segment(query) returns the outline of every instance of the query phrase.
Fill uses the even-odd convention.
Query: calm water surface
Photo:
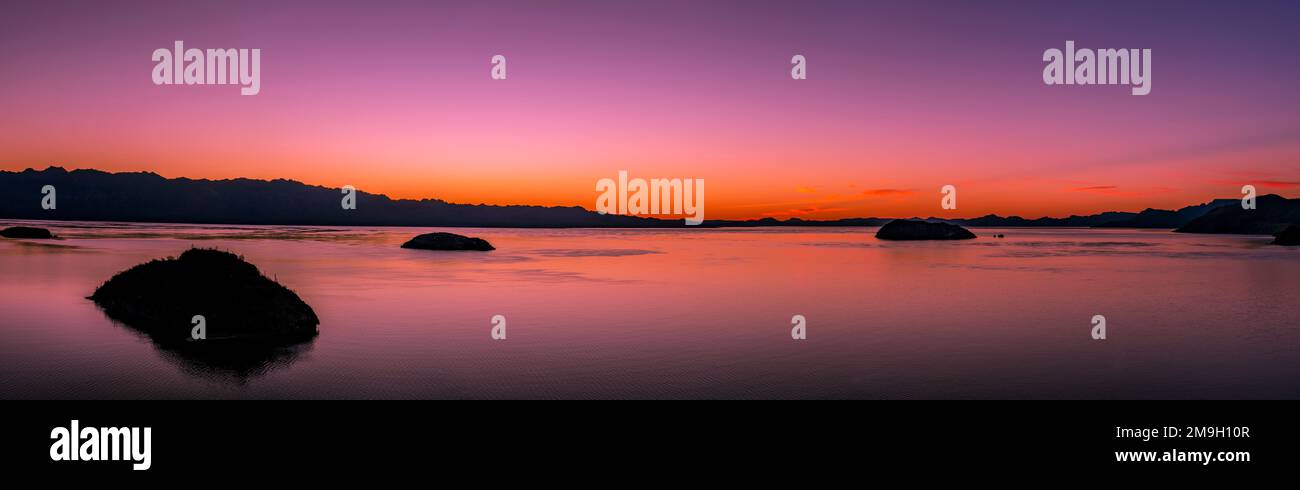
[[[874,239],[874,228],[794,228],[702,230],[569,230],[443,229],[487,239],[499,249],[488,253],[415,251],[398,248],[406,239],[435,229],[159,225],[41,222],[65,239],[53,241],[0,240],[0,394],[5,398],[607,398],[611,397],[840,398],[1300,398],[1300,250],[1267,245],[1268,237],[1184,235],[1164,231],[1068,229],[976,229],[979,239],[961,242],[888,243]],[[118,271],[150,259],[176,255],[192,246],[215,247],[238,253],[299,294],[321,317],[319,338],[245,366],[233,367],[178,355],[104,316],[85,296]],[[807,317],[809,340],[790,340],[791,316]],[[507,317],[508,341],[490,340],[491,316]],[[1091,317],[1107,317],[1108,340],[1090,340]]]

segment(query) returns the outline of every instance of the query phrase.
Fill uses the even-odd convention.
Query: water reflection
[[[0,239],[0,398],[48,399],[377,398],[1295,398],[1300,366],[1299,250],[1269,246],[1267,237],[1192,235],[1159,231],[1104,229],[987,229],[1007,237],[956,243],[882,243],[873,237],[875,229],[525,230],[499,229],[445,230],[489,239],[499,250],[484,255],[400,249],[412,236],[440,229],[259,227],[45,223],[63,239],[51,247]],[[321,336],[305,343],[217,353],[172,349],[127,326],[115,327],[86,295],[106,279],[145,260],[176,254],[195,244],[242,253],[266,275],[290,287],[320,316]],[[1113,339],[1096,343],[1088,334],[1095,314],[1105,314]],[[490,340],[491,317],[508,317],[510,341]],[[790,341],[790,317],[808,317],[807,342]]]
[[[285,369],[311,352],[316,336],[293,343],[248,341],[211,343],[165,342],[151,336],[146,331],[114,318],[104,313],[105,318],[113,324],[149,341],[163,359],[187,375],[211,381],[241,385],[278,370]]]
[[[311,353],[314,343],[314,338],[303,342],[291,345],[275,345],[245,346],[226,348],[219,351],[211,349],[180,349],[168,347],[155,343],[163,359],[172,364],[188,375],[213,381],[243,385],[277,370],[284,369]]]

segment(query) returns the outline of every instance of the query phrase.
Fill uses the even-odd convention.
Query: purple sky
[[[964,193],[959,215],[995,213],[1034,215],[1178,206],[1236,194],[1242,183],[1293,196],[1300,183],[1300,56],[1295,55],[1300,2],[761,2],[320,2],[52,2],[13,2],[0,21],[0,169],[61,166],[155,171],[166,176],[287,178],[409,197],[436,197],[463,202],[593,205],[595,181],[626,169],[636,176],[702,178],[709,181],[710,217],[940,215],[938,188],[955,183]],[[177,40],[196,48],[261,48],[261,94],[241,97],[235,87],[154,86],[150,53]],[[1149,96],[1131,96],[1126,86],[1044,86],[1042,51],[1062,47],[1067,39],[1089,48],[1152,48],[1154,88]],[[490,57],[508,56],[509,80],[489,80]],[[791,55],[807,56],[809,80],[790,80]]]

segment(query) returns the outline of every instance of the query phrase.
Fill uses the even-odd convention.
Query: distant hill
[[[1017,216],[1003,217],[991,215],[970,219],[955,219],[927,218],[926,221],[940,221],[972,227],[1091,227],[1114,221],[1130,219],[1137,215],[1133,212],[1105,212],[1099,214],[1083,216],[1074,215],[1064,218],[1043,217],[1034,219],[1028,219]]]
[[[340,190],[283,179],[269,180],[240,179],[216,180],[179,178],[168,179],[150,172],[109,173],[97,170],[66,170],[56,166],[44,170],[0,171],[0,218],[44,220],[279,225],[565,228],[577,227],[648,228],[685,228],[683,220],[600,214],[580,207],[457,204],[435,199],[409,200],[357,191],[357,210],[342,210]],[[1238,229],[1228,226],[1192,225],[1223,210],[1231,210],[1238,199],[1223,199],[1170,211],[1150,209],[1140,212],[1104,212],[1095,215],[1029,219],[1017,216],[1003,217],[995,215],[964,219],[925,218],[925,222],[944,222],[970,227],[1101,227]],[[895,218],[869,217],[832,220],[777,219],[733,220],[705,220],[701,227],[760,227],[793,226],[816,227],[881,226]],[[57,190],[57,212],[40,208],[41,187],[53,184]],[[1242,219],[1269,220],[1250,230],[1274,229],[1278,223],[1300,223],[1293,218],[1256,215]],[[1260,211],[1274,207],[1274,199],[1288,200],[1272,195],[1259,197]],[[1215,221],[1232,221],[1237,215],[1228,215]]]
[[[1271,194],[1257,197],[1256,202],[1256,209],[1243,209],[1240,205],[1218,207],[1180,227],[1175,231],[1189,233],[1217,233],[1274,235],[1291,225],[1300,225],[1300,199],[1287,199],[1281,196]]]
[[[111,173],[95,170],[66,170],[56,166],[40,171],[0,172],[0,217],[16,219],[38,219],[183,223],[338,226],[342,225],[456,227],[656,227],[683,226],[682,220],[664,220],[627,216],[603,215],[577,207],[510,206],[454,204],[435,199],[413,200],[395,200],[383,195],[357,191],[357,210],[344,210],[340,204],[343,196],[339,189],[308,185],[295,181],[278,179],[270,181],[246,179],[218,180],[168,179],[153,173]],[[57,211],[46,211],[40,207],[41,190],[44,185],[56,186]]]
[[[1152,228],[1171,229],[1178,228],[1207,213],[1216,208],[1231,205],[1237,205],[1241,204],[1241,199],[1217,199],[1210,202],[1197,205],[1188,206],[1175,211],[1153,209],[1149,208],[1128,219],[1123,219],[1104,223],[1094,226],[1099,227],[1134,228]]]

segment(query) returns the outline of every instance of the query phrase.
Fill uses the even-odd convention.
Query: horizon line
[[[732,222],[736,223],[757,222],[789,222],[830,223],[844,221],[876,219],[905,219],[955,221],[973,220],[982,218],[993,217],[1006,219],[1017,218],[1031,221],[1047,219],[1064,219],[1093,216],[1109,213],[1125,213],[1138,214],[1147,210],[1162,211],[1176,211],[1186,207],[1202,205],[1224,200],[1241,200],[1237,197],[1217,197],[1185,205],[1175,209],[1162,209],[1149,206],[1137,211],[1117,210],[1108,210],[1090,214],[1073,213],[1063,216],[1044,215],[1032,218],[1022,216],[1018,214],[1006,214],[990,213],[979,216],[947,218],[915,215],[906,217],[874,216],[861,216],[825,219],[806,219],[795,216],[780,218],[769,216],[735,219],[706,219],[705,222]],[[61,170],[69,173],[80,171],[98,172],[111,175],[144,174],[157,176],[165,180],[182,180],[216,182],[225,182],[243,180],[262,182],[285,181],[305,186],[334,190],[340,190],[344,188],[311,183],[287,177],[279,177],[268,179],[245,177],[201,178],[182,176],[169,177],[153,170],[111,171],[90,167],[66,167],[56,164],[48,164],[43,170],[28,166],[21,170],[10,170],[0,169],[0,173],[44,172],[54,170]],[[385,198],[391,201],[408,201],[412,202],[435,201],[458,205],[500,207],[535,207],[551,209],[563,209],[578,208],[591,213],[598,212],[582,205],[498,204],[455,202],[436,197],[406,198],[396,198],[384,193],[370,192],[356,187],[356,192]],[[669,221],[678,217],[663,218],[670,215],[657,215],[641,214],[628,216]],[[1258,194],[1257,198],[1273,195],[1285,199],[1296,199],[1284,195],[1279,192],[1270,192],[1266,194]]]

